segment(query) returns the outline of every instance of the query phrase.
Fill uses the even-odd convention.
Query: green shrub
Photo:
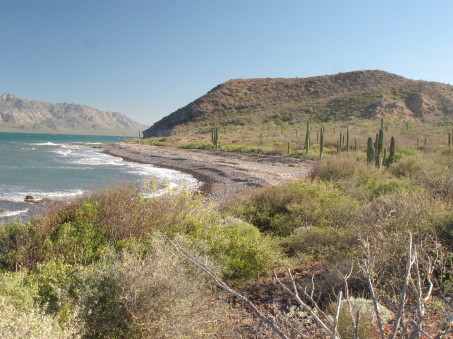
[[[212,143],[208,142],[194,142],[179,146],[179,148],[188,149],[198,149],[209,150],[213,150],[214,148]]]
[[[207,254],[217,261],[222,268],[222,272],[225,278],[241,281],[245,281],[257,277],[261,274],[270,270],[278,259],[279,255],[279,251],[270,238],[261,234],[257,228],[239,219],[233,218],[226,218],[223,224],[211,226],[202,236],[207,248]]]
[[[307,264],[314,261],[322,261],[327,264],[332,263],[338,264],[341,261],[349,262],[355,258],[360,253],[358,237],[355,233],[347,229],[337,229],[330,227],[323,228],[315,227],[302,227],[295,230],[293,234],[281,241],[282,246],[286,249],[288,254],[299,258],[299,264]]]
[[[4,297],[0,296],[0,337],[4,339],[31,338],[37,338],[41,339],[50,338],[81,338],[78,334],[78,329],[73,327],[65,329],[61,327],[56,319],[49,315],[46,315],[37,308],[30,308],[26,310],[18,309],[13,305],[7,302]]]
[[[348,195],[358,199],[370,199],[384,194],[409,190],[410,182],[406,179],[393,177],[390,172],[383,168],[378,168],[347,154],[343,156],[330,158],[317,162],[312,169],[309,175],[310,178],[334,182],[335,187],[339,188]]]
[[[269,232],[275,235],[288,236],[297,228],[309,226],[320,227],[342,228],[353,218],[360,204],[356,200],[346,196],[340,191],[334,188],[331,183],[300,181],[286,184],[277,185],[254,191],[240,199],[227,202],[224,207],[225,213],[230,213],[251,223],[263,231]]]

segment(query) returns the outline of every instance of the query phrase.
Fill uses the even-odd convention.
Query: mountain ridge
[[[123,132],[129,134],[137,135],[138,131],[146,128],[146,126],[135,121],[123,114],[118,112],[111,112],[99,110],[85,105],[70,103],[54,103],[23,99],[9,93],[5,93],[0,96],[0,130],[8,131],[27,132],[40,131],[38,132],[61,133],[65,133],[77,131],[100,133],[104,134],[110,132],[118,134]]]
[[[401,116],[406,119],[451,119],[453,115],[453,86],[441,83],[407,79],[398,75],[378,70],[365,70],[337,74],[303,78],[273,78],[233,79],[218,85],[204,95],[160,120],[144,132],[144,137],[167,136],[175,132],[196,126],[201,127],[206,126],[214,122],[241,125],[249,123],[280,122],[294,123],[309,120],[327,121],[332,120],[345,120],[353,118],[371,118],[390,114]]]

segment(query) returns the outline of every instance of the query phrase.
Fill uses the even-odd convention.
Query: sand
[[[253,154],[232,153],[200,150],[192,150],[155,146],[151,146],[134,143],[119,142],[106,144],[101,146],[107,154],[123,158],[128,161],[151,164],[158,167],[173,169],[190,174],[202,183],[201,190],[209,200],[218,203],[228,197],[251,189],[289,181],[293,181],[305,176],[311,168],[313,161],[303,160],[284,157]]]

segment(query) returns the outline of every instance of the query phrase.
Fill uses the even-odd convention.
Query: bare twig
[[[336,309],[334,317],[333,325],[332,330],[332,339],[338,338],[337,337],[336,333],[337,331],[337,327],[339,315],[340,310],[342,301],[342,292],[341,290],[338,294],[337,300]]]
[[[326,325],[312,310],[300,297],[296,286],[295,280],[291,273],[291,272],[288,268],[287,270],[288,272],[290,277],[293,290],[289,289],[286,285],[282,283],[280,279],[274,271],[274,275],[276,279],[280,286],[292,296],[299,304],[304,310],[308,311],[309,314],[322,329],[330,336],[332,336],[332,332]]]
[[[304,288],[302,288],[298,283],[297,285],[300,291],[302,291],[303,296],[308,299],[319,314],[323,317],[324,321],[324,322],[328,327],[332,327],[333,324],[331,322],[328,316],[321,310],[316,302],[313,298],[313,294],[312,293],[308,294],[306,291],[306,287]]]
[[[288,338],[277,326],[263,315],[249,299],[233,290],[214,273],[207,265],[202,263],[188,252],[181,247],[179,243],[175,240],[172,241],[171,239],[167,238],[167,241],[169,241],[175,249],[177,253],[191,262],[210,276],[220,287],[236,297],[246,304],[255,314],[258,318],[274,331],[280,338],[284,339]]]
[[[375,258],[371,256],[369,249],[369,244],[367,240],[365,243],[365,247],[367,251],[367,259],[363,260],[363,264],[367,281],[370,291],[370,295],[373,302],[374,310],[377,318],[378,326],[380,333],[381,339],[386,339],[382,319],[379,311],[378,304],[374,291],[371,274],[374,264]]]
[[[355,322],[356,324],[354,328],[354,339],[359,339],[359,333],[360,317],[360,310],[358,309],[356,314],[356,318]]]
[[[399,305],[392,332],[389,338],[394,339],[397,333],[402,317],[405,304],[405,297],[407,292],[408,284],[410,276],[411,269],[416,259],[416,252],[412,248],[412,235],[413,234],[409,233],[408,248],[406,271],[402,288],[399,298]]]

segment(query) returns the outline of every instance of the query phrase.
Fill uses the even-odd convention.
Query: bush
[[[120,248],[123,242],[132,239],[144,240],[157,231],[162,231],[169,235],[184,231],[195,223],[205,220],[208,215],[201,206],[201,197],[193,197],[186,193],[176,194],[169,193],[149,198],[142,196],[135,186],[127,184],[103,190],[88,197],[77,200],[59,209],[25,223],[6,223],[0,229],[0,265],[5,269],[14,270],[18,267],[25,267],[33,269],[37,263],[64,258],[66,263],[82,264],[86,265],[99,260],[109,244],[117,244]]]
[[[322,261],[327,264],[332,263],[339,264],[340,261],[349,262],[355,258],[359,251],[359,242],[356,234],[350,230],[346,229],[337,229],[330,227],[323,228],[315,227],[302,227],[295,230],[293,234],[281,241],[282,246],[286,249],[288,254],[296,257],[300,260],[299,264],[307,264],[314,261]]]
[[[330,158],[317,162],[312,169],[309,175],[310,178],[334,182],[335,187],[339,188],[348,195],[358,199],[371,199],[389,193],[406,191],[409,187],[409,181],[403,178],[399,179],[394,177],[384,168],[379,169],[372,165],[348,155]]]
[[[379,331],[377,325],[377,320],[372,300],[369,300],[361,298],[351,298],[348,300],[343,300],[341,306],[338,321],[338,332],[341,338],[354,338],[354,329],[352,322],[351,311],[355,319],[357,311],[360,311],[359,332],[359,338],[373,338],[379,336]],[[378,304],[378,308],[384,324],[388,322],[393,316],[392,312],[382,305]]]
[[[0,336],[4,339],[29,338],[37,338],[41,339],[50,338],[77,338],[81,337],[77,333],[77,329],[73,328],[63,329],[52,316],[43,314],[38,308],[31,308],[24,311],[16,308],[7,302],[4,297],[0,296]]]
[[[194,142],[179,146],[180,148],[187,149],[198,149],[209,150],[213,150],[214,148],[213,144],[210,142]]]
[[[207,278],[188,263],[180,258],[161,236],[155,235],[146,254],[141,251],[124,252],[120,257],[107,258],[102,264],[86,268],[81,275],[83,283],[80,298],[80,320],[84,325],[84,335],[92,337],[138,337],[161,338],[170,335],[174,337],[194,337],[214,335],[223,326],[228,326],[224,318],[226,310],[222,301],[218,300]]]
[[[231,218],[226,218],[224,223],[210,227],[203,236],[207,249],[207,254],[217,261],[222,268],[223,276],[228,279],[232,279],[244,282],[272,269],[279,257],[279,251],[270,238],[261,234],[257,228],[239,219]]]
[[[321,227],[342,228],[353,218],[360,204],[356,200],[347,197],[339,190],[334,188],[331,183],[301,181],[268,187],[250,193],[242,198],[227,202],[224,207],[225,213],[230,213],[251,223],[263,231],[282,236],[288,236],[297,228],[310,226]]]
[[[453,221],[453,216],[451,205],[446,202],[427,193],[420,192],[418,193],[399,193],[382,196],[364,205],[360,214],[352,228],[360,239],[368,239],[370,246],[370,251],[376,258],[376,276],[378,283],[383,285],[387,289],[399,289],[402,283],[400,271],[404,273],[407,247],[407,237],[409,232],[413,232],[415,244],[423,240],[424,247],[429,250],[442,247],[437,238],[448,246],[448,240],[440,239],[440,234],[450,227]]]

